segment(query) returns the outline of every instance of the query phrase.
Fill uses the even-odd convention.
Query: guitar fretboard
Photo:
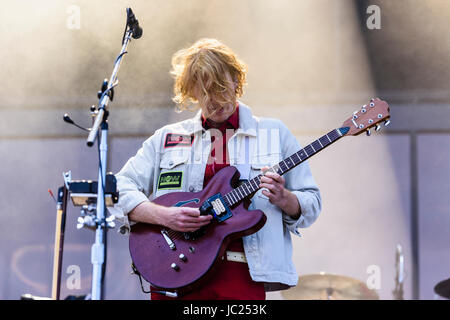
[[[322,150],[336,141],[347,133],[349,129],[348,127],[343,127],[331,131],[313,142],[307,146],[278,163],[270,167],[267,171],[273,172],[282,175],[284,174],[312,156]],[[261,174],[242,184],[225,195],[224,194],[224,199],[230,207],[240,202],[247,197],[257,191],[260,187],[260,180],[263,174]]]

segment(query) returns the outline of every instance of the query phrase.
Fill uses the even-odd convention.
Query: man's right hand
[[[182,207],[165,207],[167,209],[161,217],[163,222],[162,224],[173,230],[184,232],[190,232],[195,231],[204,226],[210,223],[212,216],[208,215],[201,216],[198,208]]]
[[[155,204],[149,201],[141,203],[129,213],[129,219],[136,222],[141,222],[162,225],[176,231],[185,232],[192,232],[210,223],[212,216],[210,215],[201,216],[198,208],[184,207],[167,207]]]

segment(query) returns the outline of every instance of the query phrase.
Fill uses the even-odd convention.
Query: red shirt
[[[225,167],[229,166],[229,161],[227,149],[227,143],[232,134],[226,134],[227,130],[234,130],[238,129],[239,125],[239,108],[237,105],[235,112],[219,127],[212,127],[210,120],[206,119],[202,114],[202,125],[205,130],[212,129],[216,129],[221,131],[222,137],[222,141],[214,141],[216,140],[214,135],[211,136],[212,144],[211,153],[208,160],[205,172],[203,187],[205,187],[213,176],[217,172]]]
[[[227,150],[227,143],[232,134],[226,134],[226,131],[232,129],[234,131],[239,128],[239,106],[237,106],[235,112],[219,127],[212,126],[211,122],[202,115],[202,125],[205,130],[214,128],[221,131],[222,137],[221,141],[216,141],[215,136],[211,135],[212,147],[206,167],[205,171],[203,187],[205,187],[214,175],[220,170],[230,165]],[[244,252],[242,240],[241,238],[231,242],[227,248],[227,250],[233,251]]]

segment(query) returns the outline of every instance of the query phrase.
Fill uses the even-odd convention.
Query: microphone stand
[[[397,245],[396,254],[396,272],[395,283],[395,287],[393,291],[394,299],[397,300],[402,300],[404,299],[403,295],[404,269],[404,258],[401,245],[399,244]]]
[[[141,28],[139,36],[134,35],[139,27],[130,8],[127,8],[127,22],[124,33],[121,51],[116,59],[110,79],[106,87],[102,86],[102,91],[99,92],[99,102],[95,118],[87,139],[87,144],[89,147],[93,146],[95,140],[98,136],[99,160],[98,183],[97,196],[95,241],[91,250],[91,262],[93,266],[91,300],[102,300],[104,294],[103,290],[106,253],[106,238],[107,228],[111,227],[106,220],[105,189],[105,182],[107,162],[107,154],[108,146],[107,142],[108,134],[108,121],[109,112],[107,108],[109,101],[113,101],[114,88],[118,83],[117,76],[123,57],[127,52],[126,50],[130,42],[132,37],[136,39],[143,33]]]

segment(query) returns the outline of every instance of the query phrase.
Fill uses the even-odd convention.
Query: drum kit
[[[378,294],[373,290],[369,289],[365,283],[356,279],[349,277],[321,272],[322,273],[300,276],[297,286],[282,292],[283,297],[288,300],[378,300],[379,298]]]
[[[449,278],[438,283],[434,288],[434,292],[439,296],[446,299],[450,299],[450,278]]]
[[[303,275],[299,277],[299,281],[297,286],[281,292],[282,296],[287,300],[379,300],[378,294],[373,290],[369,289],[367,285],[361,281],[353,278],[339,275],[329,274],[322,272],[318,274]],[[434,287],[434,291],[437,296],[436,299],[450,299],[450,278],[440,282]]]
[[[281,292],[282,296],[287,300],[380,300],[379,296],[375,290],[369,288],[364,282],[350,277],[322,272],[318,274],[312,274],[301,276],[299,278],[297,286]],[[405,276],[404,259],[402,248],[400,245],[397,245],[395,258],[396,264],[395,289],[392,291],[394,300],[403,300],[403,285]],[[450,299],[450,278],[440,282],[434,287],[435,299]]]

